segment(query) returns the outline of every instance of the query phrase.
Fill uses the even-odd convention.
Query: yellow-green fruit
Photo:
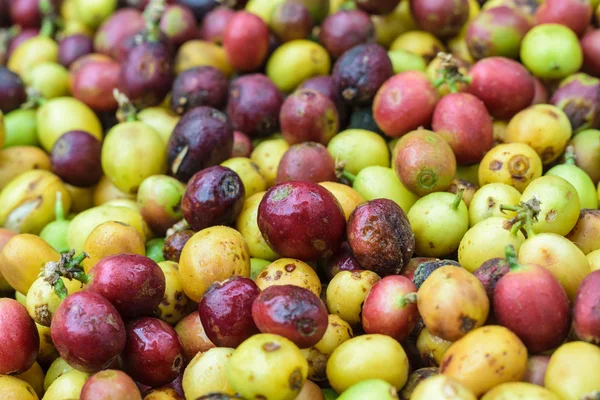
[[[475,276],[463,268],[451,265],[446,265],[433,271],[420,287],[418,291],[418,309],[428,330],[433,334],[445,340],[452,341],[458,340],[473,330],[481,326],[486,322],[490,308],[490,303],[484,287]]]
[[[417,28],[416,24],[411,15],[410,8],[410,4],[409,0],[402,0],[395,9],[391,13],[384,15],[373,15],[371,18],[374,25],[377,41],[382,46],[388,48],[395,39],[400,35],[406,32],[411,31]]]
[[[286,0],[249,0],[246,6],[245,10],[258,16],[267,24],[270,24],[271,17],[274,11],[277,6]]]
[[[566,114],[560,109],[552,105],[544,104],[538,104],[521,111],[511,119],[507,127],[505,139],[505,143],[523,143],[532,147],[540,156],[544,164],[548,164],[556,160],[564,151],[568,142],[572,135],[572,129],[571,124]]]
[[[393,51],[389,51],[388,55],[392,63],[393,69],[395,74],[397,74],[408,71],[425,71],[427,66],[425,60],[420,56],[401,49],[398,49]]]
[[[295,40],[285,43],[276,49],[269,59],[266,68],[266,72],[270,79],[284,92],[291,92],[299,85],[306,80],[312,77],[322,75],[328,75],[331,67],[331,61],[328,52],[318,43],[307,40]]]
[[[17,291],[26,295],[30,287],[38,277],[42,268],[46,262],[60,260],[60,255],[51,246],[38,236],[30,234],[20,234],[13,237],[5,244],[0,253],[0,271],[7,282]]]
[[[213,283],[227,279],[233,276],[250,277],[250,256],[248,247],[242,235],[230,227],[218,226],[205,229],[193,235],[187,242],[182,251],[179,262],[179,271],[181,276],[184,292],[194,301],[199,302],[207,288]]]
[[[0,225],[15,232],[38,234],[46,225],[55,219],[54,211],[56,207],[57,193],[61,194],[64,212],[68,214],[71,204],[71,199],[67,190],[61,179],[49,171],[41,170],[33,170],[24,173],[12,180],[0,193]]]
[[[324,335],[314,347],[318,351],[327,356],[330,356],[336,348],[346,341],[353,337],[353,332],[351,326],[345,321],[338,316],[333,314],[328,314],[328,325]]]
[[[53,287],[46,281],[44,277],[39,277],[31,286],[27,294],[26,305],[27,310],[31,318],[38,324],[49,327],[53,316],[59,306],[63,301],[55,292]],[[68,294],[73,294],[83,289],[83,284],[75,280],[71,280],[66,278],[61,278]]]
[[[39,144],[37,129],[37,117],[36,119],[37,110],[29,109],[17,109],[6,114],[4,118],[5,135],[3,145],[5,148],[17,146],[36,146],[37,149]]]
[[[144,243],[148,235],[148,228],[141,215],[130,208],[106,205],[92,208],[91,208],[75,216],[71,222],[67,234],[67,239],[70,247],[78,253],[84,250],[84,247],[90,233],[98,226],[109,221],[114,221],[124,223],[130,225],[135,228],[142,237]]]
[[[261,397],[271,400],[293,400],[297,397],[303,386],[308,374],[308,363],[296,345],[289,340],[281,336],[263,333],[252,336],[241,344],[231,356],[227,372],[228,382],[235,391],[245,398],[256,399]]]
[[[503,383],[521,381],[525,374],[527,362],[527,349],[518,337],[505,327],[489,325],[474,330],[453,344],[447,351],[440,364],[440,372],[457,380],[474,394],[478,396]]]
[[[319,185],[323,186],[333,194],[340,204],[345,214],[346,220],[348,220],[353,210],[361,203],[366,200],[357,191],[350,187],[341,183],[335,182],[320,182]]]
[[[231,387],[227,379],[227,370],[234,348],[212,348],[205,352],[199,352],[190,362],[185,369],[183,376],[182,385],[186,398],[192,399],[196,399],[211,393],[218,393],[234,395],[235,391]]]
[[[492,217],[502,217],[509,218],[513,216],[515,212],[499,210],[501,205],[517,205],[521,199],[521,194],[518,190],[511,186],[503,183],[492,183],[483,186],[475,192],[469,208],[469,213],[470,225],[473,226],[485,219]]]
[[[151,127],[141,122],[126,122],[118,125],[111,129],[107,135],[103,144],[101,158],[103,171],[116,187],[127,193],[135,193],[144,179],[153,175],[157,175],[166,171],[166,155],[163,142],[159,134]]]
[[[379,198],[384,198],[389,199],[395,202],[407,213],[419,198],[419,197],[408,190],[402,183],[393,169],[382,166],[374,165],[364,168],[359,171],[353,184],[353,189],[360,194],[363,199],[367,201]]]
[[[361,322],[361,315],[362,305],[369,291],[381,278],[375,273],[368,270],[360,271],[342,271],[336,274],[327,286],[326,297],[326,305],[330,313],[338,316],[352,326],[355,326]]]
[[[399,36],[391,43],[390,48],[391,51],[402,50],[421,56],[428,62],[435,58],[439,52],[445,51],[445,48],[442,42],[430,33],[424,31],[412,30]]]
[[[255,194],[267,190],[267,180],[260,167],[249,158],[243,157],[235,157],[227,160],[220,165],[230,168],[238,174],[244,186],[246,199]]]
[[[443,375],[437,375],[426,379],[419,384],[415,389],[410,398],[412,400],[430,400],[434,399],[439,400],[476,400],[477,398],[473,393],[458,381],[450,377]]]
[[[37,121],[39,141],[44,149],[49,153],[58,139],[67,132],[75,130],[82,130],[102,141],[103,131],[100,121],[94,112],[86,105],[82,102],[72,97],[60,97],[48,101],[41,106],[37,112]]]
[[[597,271],[595,270],[600,270],[600,250],[596,250],[588,254],[586,257],[588,261],[590,268],[590,272]]]
[[[523,264],[537,264],[549,270],[562,285],[571,301],[574,301],[577,291],[582,280],[589,274],[590,270],[589,262],[583,252],[573,243],[562,236],[551,233],[540,233],[526,240],[521,246],[518,252],[519,258],[519,262]]]
[[[367,130],[357,129],[348,129],[337,134],[329,143],[327,147],[329,151],[336,161],[344,163],[344,169],[350,173],[356,175],[363,169],[369,166],[376,165],[390,167],[390,153],[387,144],[383,138],[375,133]]]
[[[181,117],[177,115],[170,110],[160,107],[149,107],[138,112],[137,117],[138,120],[153,128],[160,136],[164,143],[165,150],[172,132]]]
[[[23,380],[13,376],[5,375],[0,375],[0,397],[4,400],[37,400],[39,399],[31,385]]]
[[[517,251],[525,240],[524,235],[519,231],[513,235],[507,219],[500,217],[491,217],[482,221],[470,228],[464,236],[460,243],[458,251],[458,260],[461,265],[472,273],[486,261],[492,258],[500,258],[504,257],[506,246],[510,244],[514,246]]]
[[[525,399],[548,400],[561,400],[558,396],[549,390],[534,384],[523,382],[511,382],[509,383],[505,383],[495,387],[484,395],[480,400],[514,400]]]
[[[563,400],[572,400],[595,399],[600,391],[600,376],[597,371],[600,371],[600,348],[589,343],[578,341],[564,344],[555,351],[552,355],[545,374],[544,383],[545,387],[553,392]]]
[[[533,228],[536,233],[555,233],[561,235],[567,235],[573,228],[577,222],[581,209],[579,196],[576,188],[564,179],[558,176],[547,175],[534,180],[523,192],[521,199],[522,202],[527,202],[535,198],[540,201],[538,218],[533,222]]]
[[[334,350],[327,363],[327,376],[331,385],[336,392],[341,393],[356,383],[369,379],[380,379],[385,381],[397,388],[402,388],[407,381],[409,368],[409,362],[405,352],[400,343],[388,336],[377,334],[367,334],[347,340]]]
[[[179,48],[174,61],[175,72],[178,74],[188,69],[201,66],[211,66],[217,68],[229,78],[233,73],[233,70],[227,60],[223,47],[211,42],[199,40],[191,40],[186,42]]]
[[[91,375],[87,373],[76,370],[71,370],[58,377],[48,388],[42,400],[70,400],[79,398],[84,385]]]
[[[34,390],[37,395],[41,398],[44,393],[44,381],[45,375],[43,370],[37,361],[28,370],[22,373],[14,376],[28,383]],[[6,399],[6,396],[1,398]]]
[[[51,162],[49,156],[40,148],[32,146],[16,146],[0,150],[0,190],[4,188],[11,181],[18,176],[30,170],[51,170]]]
[[[187,307],[189,303],[189,299],[183,289],[181,278],[179,274],[179,267],[177,263],[170,261],[163,261],[158,264],[165,276],[165,293],[161,302],[154,312],[154,316],[161,319],[169,324],[174,325],[187,315]]]
[[[598,199],[596,187],[588,174],[582,169],[575,165],[565,164],[561,165],[558,165],[550,169],[546,174],[547,175],[559,176],[569,182],[576,189],[579,196],[581,208],[584,209],[598,209]]]
[[[45,36],[36,36],[20,44],[11,55],[6,66],[14,72],[22,76],[33,67],[44,62],[58,62],[58,44],[50,38]]]
[[[57,357],[52,363],[48,369],[44,381],[44,389],[47,390],[54,381],[58,378],[63,375],[67,372],[75,369],[69,365],[62,357]]]
[[[2,148],[3,147],[5,143],[6,131],[4,119],[4,115],[0,109],[0,148]]]
[[[250,158],[260,169],[267,181],[267,186],[270,187],[275,184],[276,177],[279,164],[284,154],[290,147],[288,143],[283,138],[275,138],[266,140],[257,145],[252,152]]]
[[[522,143],[509,143],[496,146],[487,152],[479,165],[478,172],[478,176],[479,186],[483,186],[490,183],[503,183],[512,186],[521,192],[535,179],[541,177],[543,167],[542,160],[533,148],[526,144]]]
[[[419,334],[416,345],[424,365],[438,367],[444,355],[452,344],[452,342],[443,339],[431,333],[427,327],[424,327]]]
[[[28,86],[39,91],[41,95],[44,99],[50,99],[70,95],[69,72],[64,66],[57,63],[51,62],[45,62],[37,65],[33,67],[24,74],[23,79],[24,83]]]
[[[259,229],[257,221],[258,208],[265,192],[260,192],[246,198],[242,210],[236,222],[236,228],[243,236],[248,246],[251,257],[256,258],[274,261],[279,257],[269,246],[264,239]]]
[[[78,19],[86,25],[92,28],[96,28],[115,11],[118,1],[116,0],[75,0],[76,11]]]
[[[301,260],[288,258],[280,258],[264,268],[254,281],[260,289],[264,290],[268,287],[282,285],[295,285],[309,290],[317,296],[321,295],[322,286],[318,276],[314,269],[309,265]]]
[[[40,346],[38,354],[37,361],[38,362],[45,367],[50,366],[56,359],[60,358],[57,350],[54,345],[52,341],[51,335],[51,331],[50,327],[46,327],[36,323],[36,327],[40,338]],[[44,389],[46,389],[46,384],[45,386],[46,377],[44,380]],[[50,373],[49,369],[46,373]]]

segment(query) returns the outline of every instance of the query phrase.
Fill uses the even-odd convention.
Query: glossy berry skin
[[[209,107],[196,107],[185,113],[175,127],[168,143],[167,154],[170,173],[180,181],[186,182],[198,171],[221,163],[231,156],[233,145],[233,128],[228,116],[216,109]]]
[[[226,281],[213,284],[204,294],[198,308],[202,324],[208,337],[216,346],[223,347],[236,348],[246,339],[259,332],[253,320],[251,311],[253,302],[259,294],[260,290],[253,280],[243,277],[232,277]]]
[[[508,328],[516,334],[523,342],[530,352],[539,353],[558,347],[566,339],[569,332],[571,320],[569,300],[562,286],[550,271],[538,265],[527,265],[510,272],[500,279],[495,288],[493,301],[495,314],[499,324]]]
[[[159,105],[164,99],[171,89],[173,78],[173,67],[171,61],[171,51],[168,45],[158,42],[154,43],[148,42],[133,47],[122,64],[120,76],[120,88],[128,97],[136,107],[141,108],[149,107]]]
[[[123,350],[125,345],[126,333],[124,324],[116,308],[106,299],[98,293],[87,290],[69,295],[59,306],[52,319],[51,330],[52,340],[61,357],[74,368],[86,372],[96,372],[111,365]]]
[[[227,110],[227,114],[231,121],[235,130],[242,131],[251,137],[266,136],[276,132],[279,127],[279,118],[280,110],[284,101],[284,95],[273,82],[265,74],[252,74],[242,76],[232,81],[229,88]]]
[[[333,68],[332,77],[334,84],[346,103],[355,106],[367,105],[371,103],[380,88],[386,80],[394,75],[392,63],[384,48],[373,43],[356,46],[347,51],[338,59]]]
[[[468,92],[480,99],[486,106],[491,116],[497,119],[509,119],[523,109],[531,105],[535,94],[535,84],[533,78],[524,66],[513,60],[502,57],[490,57],[479,61],[470,69],[471,82],[468,88]]]
[[[82,34],[73,34],[75,35],[70,35],[62,39],[59,43],[59,49],[58,60],[60,64],[68,68],[75,60],[82,56],[92,53],[94,49],[92,40],[89,36]]]
[[[223,35],[223,47],[229,63],[235,70],[248,72],[258,69],[263,63],[268,55],[269,45],[269,28],[261,18],[251,13],[244,11],[238,11],[231,19],[225,28]]]
[[[328,280],[331,280],[338,272],[345,271],[355,271],[363,269],[357,260],[354,256],[350,247],[348,243],[344,242],[341,246],[339,250],[331,257],[327,261],[325,269],[325,274]]]
[[[579,338],[588,342],[596,344],[600,344],[600,313],[597,312],[600,305],[600,292],[598,289],[600,286],[600,271],[594,271],[587,275],[580,285],[575,299],[573,311],[573,327],[576,334]]]
[[[402,341],[408,337],[416,326],[419,320],[419,314],[415,298],[410,301],[406,295],[411,294],[416,294],[417,290],[416,286],[406,277],[399,275],[393,275],[385,277],[376,283],[370,290],[364,302],[362,309],[362,326],[366,333],[371,334],[384,334],[392,337],[398,341]]]
[[[258,213],[258,225],[261,232],[266,241],[273,250],[282,257],[297,258],[308,261],[330,256],[338,250],[344,238],[346,221],[341,206],[329,191],[315,183],[303,181],[293,181],[279,184],[271,188],[264,196],[259,206]]]
[[[150,258],[136,254],[120,254],[102,258],[91,270],[92,279],[87,289],[101,295],[112,303],[124,320],[151,315],[164,297],[165,289],[165,276],[159,266]]]
[[[220,109],[226,105],[228,90],[228,81],[224,74],[216,68],[211,66],[203,66],[188,69],[179,74],[173,84],[170,105],[173,111],[181,115],[190,109],[195,107],[204,106]]]
[[[34,322],[29,315],[26,308],[15,300],[7,298],[0,298],[0,331],[3,333],[0,336],[0,374],[12,374],[24,372],[32,366],[37,358],[40,345],[40,340],[38,331]]]
[[[325,146],[319,143],[311,142],[304,142],[290,147],[284,154],[279,164],[277,174],[276,182],[297,181],[297,180],[315,182],[315,183],[327,181],[333,182],[337,181],[335,167],[335,161]]]
[[[7,113],[18,108],[26,101],[27,97],[24,84],[20,77],[16,74],[3,66],[0,66],[0,111]]]
[[[454,153],[458,164],[471,164],[479,162],[492,147],[494,138],[492,120],[483,102],[473,95],[466,93],[452,93],[443,97],[436,106],[432,121],[432,129],[448,142]]]
[[[153,387],[165,385],[176,379],[183,369],[184,363],[183,348],[175,330],[164,321],[154,318],[145,317],[132,322],[127,327],[127,340],[123,354],[123,359],[126,372],[136,381]]]
[[[70,131],[61,136],[54,145],[51,153],[52,171],[57,175],[66,183],[80,187],[89,187],[98,183],[103,174],[101,164],[101,152],[102,144],[95,137],[84,131]]]
[[[276,285],[267,288],[259,294],[252,306],[252,315],[257,326],[262,333],[278,334],[292,341],[300,348],[308,348],[316,345],[325,333],[328,323],[328,312],[322,301],[310,290],[293,285]]]
[[[328,51],[333,58],[338,58],[346,51],[358,45],[375,41],[375,27],[367,13],[360,10],[341,10],[327,17],[321,26],[319,34],[319,41]]]
[[[354,255],[362,267],[383,276],[399,274],[409,262],[413,254],[415,246],[415,239],[405,212],[393,201],[386,199],[376,199],[360,204],[352,213],[348,221],[348,242]]]
[[[221,166],[214,166],[201,171],[194,175],[188,184],[182,200],[181,206],[184,217],[194,231],[199,231],[210,226],[221,225],[229,225],[234,222],[242,209],[245,196],[244,186],[238,174],[229,168]]]

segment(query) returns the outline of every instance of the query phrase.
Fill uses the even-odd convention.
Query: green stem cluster
[[[505,257],[511,271],[517,270],[517,269],[521,268],[521,266],[518,261],[518,257],[517,256],[516,251],[513,245],[507,245],[505,249]]]
[[[412,292],[401,296],[396,300],[396,305],[400,308],[404,308],[410,304],[414,304],[416,303],[418,299],[417,294],[416,292]]]
[[[40,36],[51,37],[55,34],[58,16],[54,7],[50,0],[39,0],[39,8],[41,13],[43,17],[42,23],[39,34]]]
[[[61,254],[61,259],[57,262],[48,262],[44,267],[42,274],[44,278],[53,288],[57,296],[61,299],[65,299],[68,295],[68,291],[64,284],[63,278],[66,278],[70,280],[76,280],[86,285],[91,280],[91,276],[85,273],[82,265],[80,264],[89,256],[84,252],[75,257],[75,251],[71,250],[70,252]]]
[[[440,52],[437,57],[441,59],[442,61],[440,69],[438,71],[442,76],[434,81],[434,86],[437,88],[441,87],[443,84],[447,84],[451,92],[455,93],[459,91],[458,85],[461,83],[469,84],[471,81],[471,77],[463,75],[460,71],[458,63],[451,54]]]
[[[158,42],[160,39],[160,33],[161,33],[159,25],[160,21],[165,9],[165,0],[150,0],[144,11],[144,16],[146,27],[146,41],[151,42]]]
[[[537,221],[537,217],[541,211],[541,203],[536,195],[526,202],[521,202],[517,205],[500,205],[500,211],[512,211],[517,213],[517,215],[509,221],[511,228],[511,234],[516,235],[520,229],[524,229],[528,238],[535,236],[535,232],[533,228],[533,223]]]
[[[120,122],[132,122],[137,121],[137,113],[138,111],[126,95],[115,88],[113,91],[113,96],[117,102],[119,107],[116,114],[117,118]]]
[[[453,210],[457,210],[462,200],[465,190],[466,189],[462,188],[457,192],[452,204],[452,208]]]
[[[575,155],[573,146],[568,146],[565,151],[564,156],[564,164],[569,165],[576,165],[576,157]]]
[[[42,95],[40,91],[32,87],[26,87],[27,98],[26,102],[22,104],[20,108],[26,110],[31,109],[35,109],[45,104],[48,101]]]

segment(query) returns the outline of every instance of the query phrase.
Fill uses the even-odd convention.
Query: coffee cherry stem
[[[511,271],[513,271],[517,270],[523,266],[518,262],[518,258],[516,252],[516,251],[513,245],[507,245],[505,249],[505,256],[506,260],[509,265]]]
[[[65,220],[64,208],[62,200],[62,192],[58,191],[56,194],[55,207],[55,215],[56,221],[61,221]]]
[[[565,151],[564,156],[564,164],[571,165],[576,165],[576,157],[575,155],[573,146],[568,146]]]
[[[535,196],[525,202],[521,202],[517,205],[501,205],[500,208],[501,212],[508,211],[512,211],[518,214],[516,216],[508,221],[512,233],[516,234],[517,230],[524,229],[528,238],[535,236],[535,232],[533,228],[533,222],[537,221],[537,217],[541,211],[541,203],[538,198]],[[519,228],[514,228],[517,224]]]
[[[452,204],[452,208],[453,210],[457,210],[463,198],[463,195],[465,190],[466,189],[462,188],[456,193],[454,200]]]
[[[160,39],[160,30],[159,23],[162,16],[165,10],[165,0],[150,0],[144,11],[144,17],[146,25],[147,35],[146,40],[149,42],[158,42]]]
[[[76,251],[72,250],[70,252],[61,254],[61,258],[58,262],[54,261],[47,262],[44,267],[41,274],[48,283],[53,286],[54,291],[61,300],[68,296],[68,292],[63,282],[62,278],[66,278],[72,280],[76,280],[86,285],[91,280],[91,276],[85,273],[83,267],[81,264],[89,255],[83,252],[74,258],[75,252]]]
[[[42,25],[39,32],[40,36],[52,37],[55,33],[57,16],[53,4],[48,0],[39,0],[39,7],[40,11],[43,16]]]
[[[417,294],[416,292],[412,292],[401,296],[396,300],[396,305],[400,308],[404,308],[408,306],[410,304],[414,304],[416,303],[418,299]]]
[[[120,122],[132,122],[137,121],[137,109],[133,105],[127,96],[116,88],[113,88],[113,96],[117,102],[119,107],[116,114],[117,118]]]
[[[27,98],[26,102],[22,104],[20,108],[26,110],[31,109],[35,109],[45,104],[47,101],[42,95],[40,91],[32,87],[27,87],[26,90]]]
[[[437,71],[443,75],[434,81],[434,85],[436,89],[440,87],[444,84],[447,84],[451,92],[455,93],[459,91],[458,84],[461,83],[470,84],[472,78],[464,75],[460,72],[458,63],[451,54],[441,52],[436,56],[442,60],[441,68]]]

